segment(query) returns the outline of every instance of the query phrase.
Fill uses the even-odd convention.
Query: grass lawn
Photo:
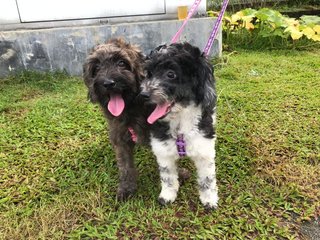
[[[125,203],[117,202],[115,196],[117,185],[117,169],[113,151],[109,143],[105,121],[98,107],[86,101],[86,90],[82,80],[59,73],[45,75],[27,72],[18,76],[0,80],[0,239],[101,239],[105,238],[160,239],[196,238],[225,239],[303,239],[303,224],[319,224],[320,203],[320,49],[308,52],[287,51],[241,52],[231,54],[216,66],[218,101],[218,116],[217,173],[220,199],[218,211],[206,212],[198,200],[195,173],[181,188],[176,202],[164,209],[157,204],[157,197],[160,191],[160,181],[155,159],[150,150],[143,148],[136,148],[136,161],[139,171],[139,189],[135,196]],[[187,158],[179,163],[194,172],[194,166]]]

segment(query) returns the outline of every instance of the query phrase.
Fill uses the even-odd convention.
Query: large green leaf
[[[285,27],[286,25],[286,21],[285,23],[284,18],[280,12],[266,8],[262,8],[256,13],[256,17],[262,21],[274,23],[276,27]]]
[[[320,25],[320,17],[318,16],[308,15],[304,15],[300,17],[300,18],[304,24],[309,25]]]
[[[258,11],[254,9],[248,8],[243,10],[242,11],[242,12],[244,16],[248,16],[255,17],[255,16]]]

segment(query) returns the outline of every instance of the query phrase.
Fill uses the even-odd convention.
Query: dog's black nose
[[[148,92],[144,92],[146,91],[142,92],[141,91],[140,96],[145,99],[149,99],[150,97],[150,93]]]
[[[115,82],[112,80],[106,80],[103,82],[103,86],[107,88],[109,88],[115,86]]]

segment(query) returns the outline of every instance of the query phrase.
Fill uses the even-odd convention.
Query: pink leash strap
[[[179,38],[184,28],[188,21],[192,16],[198,7],[201,2],[201,0],[195,0],[195,1],[191,7],[185,20],[184,20],[182,25],[174,36],[171,41],[171,43],[176,43]]]
[[[212,47],[214,41],[216,37],[218,30],[219,27],[222,21],[222,18],[226,10],[229,0],[224,0],[222,6],[222,8],[215,23],[213,27],[213,29],[208,40],[203,52],[206,57],[209,53]]]

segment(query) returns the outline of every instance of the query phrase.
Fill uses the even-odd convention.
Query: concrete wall
[[[161,21],[133,23],[126,23],[110,25],[103,25],[57,28],[30,30],[8,31],[0,32],[0,77],[8,75],[9,73],[27,69],[32,70],[44,71],[65,70],[72,75],[81,75],[82,71],[82,65],[88,53],[95,45],[103,42],[112,37],[122,36],[132,43],[140,45],[144,52],[148,53],[159,44],[168,43],[177,30],[181,26],[182,22],[177,20],[169,20],[165,21]],[[203,49],[206,43],[215,20],[211,18],[198,18],[196,19],[191,19],[182,34],[181,41],[187,41]],[[216,56],[221,54],[221,29],[218,37],[214,44],[211,54]]]

